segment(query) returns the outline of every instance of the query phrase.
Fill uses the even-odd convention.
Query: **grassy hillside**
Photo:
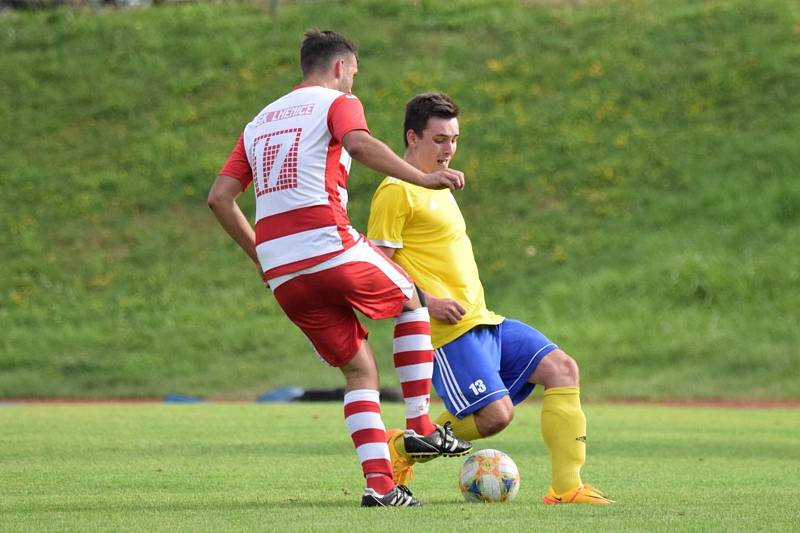
[[[0,22],[0,162],[0,265],[0,396],[136,396],[180,392],[247,397],[279,385],[338,386],[339,373],[320,364],[262,286],[244,256],[221,231],[205,205],[206,192],[246,120],[298,81],[297,50],[304,29],[331,26],[353,37],[361,46],[361,70],[355,90],[364,102],[373,133],[401,149],[403,104],[416,92],[438,88],[449,93],[462,105],[462,141],[454,166],[466,172],[470,186],[457,197],[467,218],[491,308],[532,323],[580,360],[587,397],[800,397],[800,163],[797,128],[800,112],[800,5],[790,0],[650,0],[592,3],[574,10],[512,1],[414,2],[358,0],[283,8],[274,19],[248,7],[198,5],[126,11],[55,11],[2,14]],[[380,177],[356,165],[351,179],[351,214],[357,228],[365,229],[370,197]],[[389,328],[371,324],[387,386],[397,382],[389,358]]]

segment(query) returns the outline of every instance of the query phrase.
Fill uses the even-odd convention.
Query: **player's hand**
[[[427,296],[427,305],[430,316],[441,322],[449,324],[457,324],[466,313],[466,309],[458,302],[454,300],[445,298],[441,299]]]
[[[427,188],[434,189],[441,189],[448,188],[451,190],[460,190],[464,188],[465,182],[464,174],[462,172],[452,169],[443,169],[424,175],[423,177],[423,181],[422,185]]]

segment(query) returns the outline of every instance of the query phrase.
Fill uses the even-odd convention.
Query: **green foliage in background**
[[[796,531],[800,490],[789,472],[796,468],[796,444],[800,434],[800,410],[755,411],[738,409],[694,409],[614,405],[586,407],[590,423],[588,455],[582,478],[608,492],[618,502],[612,506],[546,506],[541,503],[550,481],[548,454],[539,436],[538,404],[520,408],[512,425],[500,435],[476,442],[476,448],[497,448],[511,454],[521,473],[520,495],[508,505],[472,504],[463,501],[457,483],[461,458],[442,458],[416,467],[417,477],[410,487],[426,506],[396,511],[361,509],[359,504],[363,483],[357,458],[342,420],[341,403],[270,405],[216,404],[196,405],[105,405],[93,406],[13,405],[0,408],[0,459],[4,481],[0,486],[0,514],[4,530],[13,531],[329,531],[333,532],[380,531],[415,531],[511,530],[576,531],[619,532],[730,531]],[[386,424],[401,422],[403,413],[399,404],[383,404]]]
[[[467,220],[491,308],[534,324],[580,361],[584,394],[595,397],[800,397],[800,289],[800,154],[797,129],[800,117],[800,8],[793,0],[677,0],[599,1],[575,9],[522,1],[405,2],[351,1],[283,6],[275,18],[247,5],[186,5],[137,10],[6,12],[0,16],[0,230],[0,396],[150,396],[171,392],[247,397],[280,385],[331,386],[342,383],[338,372],[321,365],[260,283],[252,265],[219,228],[205,204],[206,192],[244,124],[267,103],[299,81],[298,48],[304,30],[313,26],[336,28],[360,43],[361,68],[354,90],[364,102],[372,132],[401,150],[403,105],[416,92],[434,89],[448,91],[462,107],[460,151],[452,165],[466,172],[469,188],[456,196]],[[380,177],[355,164],[350,183],[354,226],[365,231],[369,200]],[[397,383],[390,361],[390,328],[370,323],[386,386]]]

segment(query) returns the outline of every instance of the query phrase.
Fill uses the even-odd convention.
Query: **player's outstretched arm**
[[[227,176],[218,176],[211,188],[208,197],[208,204],[225,230],[244,251],[257,266],[259,263],[255,248],[255,232],[236,202],[237,198],[242,191],[242,187],[239,181]]]
[[[399,157],[386,145],[363,130],[353,130],[344,135],[343,140],[344,147],[352,157],[364,165],[376,171],[414,184],[433,189],[449,188],[453,190],[461,190],[464,186],[464,175],[459,171],[451,169],[446,169],[427,174],[422,172]]]

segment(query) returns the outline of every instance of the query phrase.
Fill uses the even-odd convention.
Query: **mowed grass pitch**
[[[608,405],[588,405],[590,456],[583,476],[609,492],[619,503],[609,508],[580,506],[546,507],[540,501],[550,479],[547,455],[539,435],[539,403],[521,406],[513,424],[503,435],[478,442],[478,447],[494,447],[510,453],[520,468],[523,483],[518,498],[508,505],[480,505],[464,503],[455,483],[461,459],[441,459],[420,467],[412,489],[427,505],[422,509],[374,510],[359,508],[362,479],[343,421],[340,404],[206,404],[184,405],[140,404],[46,405],[17,404],[0,407],[0,531],[90,531],[94,530],[217,531],[223,530],[430,531],[509,529],[620,531],[711,530],[791,530],[800,523],[797,444],[800,440],[800,409],[747,410]],[[402,417],[397,403],[384,407],[385,421],[396,424]]]

